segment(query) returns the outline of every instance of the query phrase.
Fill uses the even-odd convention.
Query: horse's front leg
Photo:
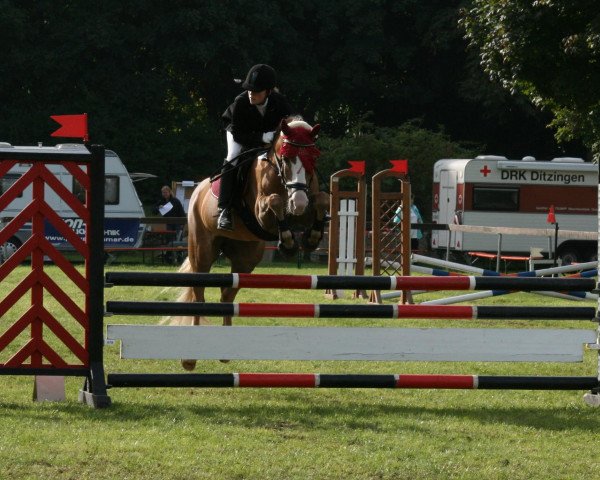
[[[201,287],[188,287],[184,293],[180,298],[179,301],[192,302],[205,302],[205,288]],[[197,362],[193,359],[182,359],[181,361],[182,367],[186,370],[190,371],[194,370]],[[206,318],[199,316],[193,316],[191,324],[194,326],[198,326],[207,323]]]
[[[304,233],[302,243],[305,250],[311,251],[317,248],[323,236],[325,224],[325,215],[329,208],[329,202],[330,204],[329,195],[325,192],[317,192],[312,199],[315,210],[315,219],[312,226]]]
[[[220,303],[231,303],[234,301],[237,294],[240,288],[221,287],[221,294]],[[232,326],[232,316],[223,316],[223,326]],[[227,359],[221,359],[220,361],[223,363],[227,363],[230,361]]]
[[[239,288],[225,287],[221,287],[221,294],[220,303],[232,303],[239,292]],[[232,316],[223,316],[223,326],[232,326]]]
[[[277,194],[272,194],[261,198],[259,203],[261,216],[267,214],[270,210],[274,214],[276,218],[279,236],[279,250],[283,253],[289,256],[295,254],[297,251],[298,247],[294,240],[293,235],[285,219],[285,203],[282,197]]]

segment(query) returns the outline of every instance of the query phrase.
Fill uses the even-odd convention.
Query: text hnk
[[[503,170],[501,173],[501,179],[504,180],[509,180],[526,181],[525,171],[512,171]]]

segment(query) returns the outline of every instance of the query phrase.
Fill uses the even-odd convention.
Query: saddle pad
[[[211,182],[211,192],[214,197],[217,198],[219,197],[220,189],[220,178],[219,178],[216,180]]]

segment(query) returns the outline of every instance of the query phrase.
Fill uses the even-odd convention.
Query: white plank
[[[583,361],[583,343],[596,343],[596,333],[592,330],[553,329],[450,329],[311,327],[259,327],[107,325],[107,344],[121,339],[121,358],[185,359],[328,360],[422,361],[575,362]]]
[[[346,258],[345,271],[344,275],[354,275],[356,262],[357,262],[355,248],[357,215],[356,208],[356,200],[348,200],[347,232],[346,235],[347,240],[346,249]]]

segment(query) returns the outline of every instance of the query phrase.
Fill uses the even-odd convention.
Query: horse
[[[221,253],[230,260],[232,273],[251,273],[261,260],[265,249],[265,239],[279,239],[279,251],[289,256],[294,255],[299,247],[292,231],[293,227],[306,228],[302,236],[303,248],[308,251],[316,249],[323,236],[326,213],[329,208],[329,194],[319,190],[319,182],[316,173],[316,162],[320,153],[315,144],[320,125],[312,126],[300,119],[283,119],[267,154],[255,155],[249,168],[241,203],[234,211],[234,231],[217,230],[217,195],[211,190],[211,178],[204,179],[196,188],[191,196],[188,211],[188,256],[180,268],[180,272],[208,272]],[[186,287],[177,301],[188,302],[205,302],[205,292],[203,287]],[[196,325],[208,323],[203,317],[174,317],[170,323],[182,325],[189,324]],[[233,302],[238,292],[239,288],[221,287],[220,302]],[[187,370],[194,370],[196,360],[182,360],[182,366]],[[232,326],[232,317],[223,317],[223,326]]]

